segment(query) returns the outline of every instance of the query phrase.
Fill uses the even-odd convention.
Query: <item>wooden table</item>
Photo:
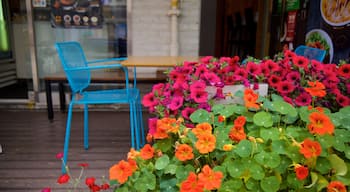
[[[133,81],[136,87],[136,80],[139,82],[149,82],[151,83],[165,81],[167,77],[163,72],[165,71],[159,70],[153,73],[147,72],[149,73],[136,72],[136,67],[164,67],[168,68],[180,64],[184,61],[198,61],[198,57],[183,57],[161,56],[131,56],[125,61],[120,63],[125,66],[134,68],[134,73],[129,74],[129,81]],[[59,96],[60,110],[65,112],[66,106],[64,86],[68,81],[64,72],[58,72],[44,77],[45,85],[47,107],[48,119],[52,121],[54,117],[52,99],[52,83],[58,83]],[[117,70],[113,71],[99,70],[101,71],[92,71],[91,76],[91,83],[120,83],[125,81],[124,74],[120,71]]]

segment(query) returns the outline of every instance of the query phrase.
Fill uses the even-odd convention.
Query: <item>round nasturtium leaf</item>
[[[297,116],[298,114],[296,109],[290,104],[284,101],[274,101],[273,104],[274,109],[284,115]]]
[[[242,140],[242,142],[241,140],[237,146],[234,151],[241,157],[243,158],[246,157],[250,156],[250,155],[252,151],[252,145],[250,141],[246,140]]]
[[[165,168],[169,163],[169,158],[166,154],[157,159],[155,163],[155,167],[157,170],[161,170]]]
[[[280,184],[280,183],[277,177],[275,176],[269,176],[271,177],[267,177],[262,180],[260,184],[262,189],[264,190],[262,191],[269,192],[274,192],[279,190]]]
[[[210,116],[209,112],[203,109],[199,109],[197,110],[190,115],[190,118],[193,123],[200,123],[207,122],[211,122]]]
[[[253,118],[254,125],[255,124],[259,126],[270,127],[273,125],[273,122],[271,114],[263,111],[256,113]]]

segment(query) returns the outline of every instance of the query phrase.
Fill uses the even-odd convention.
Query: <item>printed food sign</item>
[[[101,0],[52,0],[51,4],[52,8],[51,19],[51,23],[53,27],[74,28],[98,28],[102,27],[102,19],[103,21],[102,12],[102,4]]]

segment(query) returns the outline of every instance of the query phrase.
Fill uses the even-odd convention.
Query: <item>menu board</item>
[[[308,46],[319,48],[327,51],[326,57],[323,63],[338,63],[342,60],[350,60],[350,12],[347,10],[350,10],[350,2],[345,1],[333,0],[310,0],[309,5],[309,10],[307,28],[307,32],[305,38],[305,44]]]
[[[51,0],[51,23],[52,27],[65,28],[101,28],[103,20],[102,13],[102,4],[101,0]]]

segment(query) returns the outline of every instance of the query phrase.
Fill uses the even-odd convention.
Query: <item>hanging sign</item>
[[[288,11],[287,22],[287,28],[286,41],[288,42],[292,42],[294,40],[296,25],[296,21],[297,11],[290,11],[289,13]]]
[[[102,14],[102,0],[51,0],[52,13],[51,14],[51,21],[52,27],[69,28],[101,28],[103,19]]]

